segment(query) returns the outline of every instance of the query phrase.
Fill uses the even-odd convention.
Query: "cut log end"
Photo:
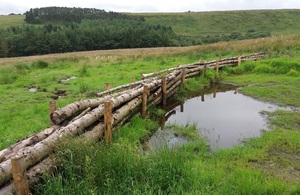
[[[50,116],[51,121],[56,125],[58,125],[62,123],[63,121],[60,116],[56,113],[54,112],[55,113],[51,113]]]

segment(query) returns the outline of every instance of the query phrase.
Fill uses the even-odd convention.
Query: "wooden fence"
[[[29,194],[28,186],[38,183],[43,172],[51,172],[60,163],[60,159],[56,159],[52,154],[57,144],[59,144],[60,140],[69,137],[77,137],[85,141],[96,141],[104,137],[108,145],[112,143],[112,131],[116,129],[126,121],[131,116],[141,110],[142,117],[147,117],[147,106],[161,104],[165,107],[167,102],[167,98],[173,95],[177,90],[181,84],[185,82],[187,78],[193,77],[199,75],[205,76],[207,68],[214,69],[218,72],[220,67],[238,65],[243,61],[260,59],[264,54],[260,53],[256,54],[222,59],[206,62],[198,62],[193,64],[181,65],[177,67],[146,74],[141,74],[141,80],[139,81],[113,88],[107,83],[106,90],[97,94],[98,98],[78,101],[56,110],[55,102],[50,102],[49,107],[51,122],[50,127],[36,134],[30,136],[1,151],[0,152],[0,194],[10,194],[15,191],[18,194]]]

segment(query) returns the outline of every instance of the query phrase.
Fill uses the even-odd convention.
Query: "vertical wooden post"
[[[148,91],[148,86],[146,85],[144,85],[143,93],[142,98],[142,118],[146,119],[144,118],[146,118],[147,104],[147,97],[149,92]]]
[[[206,70],[207,66],[206,63],[203,67],[203,71],[202,76],[205,77],[206,75]]]
[[[135,82],[135,78],[131,78],[131,83],[134,83]]]
[[[182,85],[185,81],[186,75],[186,69],[184,68],[182,68],[182,72],[181,81]]]
[[[29,191],[28,182],[26,171],[24,164],[24,157],[18,156],[16,156],[11,159],[13,181],[15,189],[16,194],[19,195],[29,195]]]
[[[219,60],[217,60],[216,63],[216,72],[219,73]]]
[[[257,55],[256,53],[256,57],[255,61],[258,61],[259,59],[258,53]]]
[[[104,131],[105,137],[106,142],[109,146],[112,142],[112,103],[111,101],[107,101],[105,102],[104,103],[104,117],[105,133]]]
[[[166,77],[162,77],[161,81],[162,83],[161,82],[162,92],[162,104],[165,109],[166,106],[166,101],[167,93],[166,95],[167,91],[166,82]]]
[[[51,101],[49,104],[49,117],[56,109],[56,102],[55,101]],[[50,117],[50,126],[54,125],[54,124],[51,119]]]
[[[237,63],[238,66],[241,65],[241,56],[239,56],[238,59],[238,65]]]
[[[106,83],[105,86],[106,86],[106,90],[109,90],[110,88],[110,83]]]

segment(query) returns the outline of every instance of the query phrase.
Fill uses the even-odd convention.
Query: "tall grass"
[[[281,130],[274,134],[266,133],[262,138],[253,138],[247,142],[247,146],[232,149],[220,150],[215,153],[210,153],[202,137],[198,137],[189,143],[182,146],[170,149],[163,149],[154,152],[144,151],[141,140],[148,136],[155,124],[149,120],[144,121],[136,116],[131,123],[120,129],[121,135],[114,136],[114,143],[110,146],[97,143],[83,143],[79,140],[70,140],[60,148],[59,156],[63,159],[63,166],[54,178],[47,178],[46,183],[39,185],[36,189],[36,194],[279,194],[292,193],[297,194],[300,186],[295,182],[282,180],[282,176],[288,176],[282,172],[275,175],[271,174],[271,169],[255,168],[260,164],[267,163],[267,159],[271,157],[276,166],[291,166],[282,161],[276,161],[277,156],[268,153],[283,135]],[[295,139],[291,140],[287,137],[291,145],[299,147],[300,143]],[[182,132],[191,131],[192,127],[177,127]],[[291,129],[294,137],[300,133]],[[284,120],[279,113],[275,115],[280,120]],[[294,113],[290,118],[297,119]],[[293,162],[298,162],[295,158]]]

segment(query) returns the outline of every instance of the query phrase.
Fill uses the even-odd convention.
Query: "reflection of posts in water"
[[[234,92],[234,94],[237,94],[238,92],[238,88],[236,88]]]
[[[201,101],[204,102],[205,101],[204,96],[204,92],[201,92]]]
[[[165,127],[165,123],[171,116],[176,114],[176,112],[177,111],[173,110],[171,111],[167,113],[166,113],[160,117],[160,125],[162,129]]]
[[[165,127],[166,117],[164,113],[160,118],[160,122],[159,123],[161,128],[164,129]]]
[[[184,102],[181,102],[180,105],[180,112],[184,112]]]
[[[214,87],[213,90],[213,98],[216,98],[217,88],[218,87]]]
[[[162,77],[161,81],[162,83],[161,82],[162,92],[162,106],[165,107],[166,107],[166,103],[167,93],[166,81],[166,77]]]

